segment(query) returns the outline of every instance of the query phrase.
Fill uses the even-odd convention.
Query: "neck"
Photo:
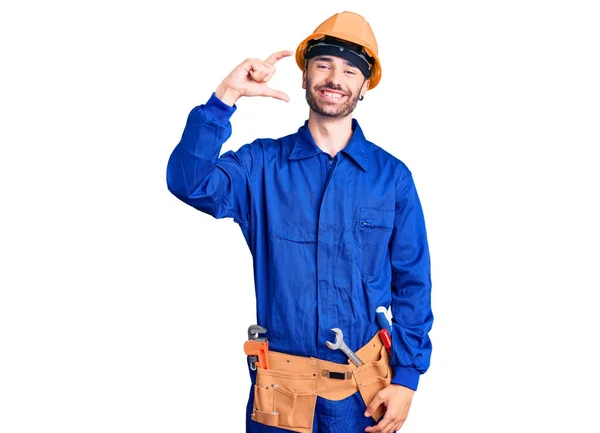
[[[335,119],[319,115],[310,109],[308,124],[308,128],[317,146],[324,152],[334,156],[347,145],[353,133],[352,128],[352,116],[348,114],[345,118]]]

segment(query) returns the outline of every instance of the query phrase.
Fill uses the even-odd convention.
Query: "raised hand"
[[[265,60],[248,58],[234,69],[223,81],[218,87],[216,91],[216,96],[224,102],[233,106],[240,97],[245,96],[264,96],[278,99],[289,102],[289,96],[282,91],[273,89],[266,84],[272,77],[276,71],[275,64],[281,59],[293,55],[293,51],[287,50],[274,53]]]

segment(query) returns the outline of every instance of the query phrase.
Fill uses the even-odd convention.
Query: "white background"
[[[188,112],[206,100],[229,71],[247,57],[265,58],[276,50],[292,49],[322,21],[334,13],[349,9],[366,16],[378,38],[383,75],[380,85],[368,94],[355,113],[367,137],[404,161],[412,169],[426,215],[433,265],[434,350],[430,370],[423,377],[403,432],[598,432],[599,357],[598,352],[599,229],[597,148],[600,143],[600,13],[594,1],[418,1],[388,3],[384,1],[206,2],[195,1],[5,2],[0,8],[1,64],[0,161],[1,214],[0,331],[0,432],[242,432],[249,383],[242,346],[248,325],[255,321],[252,258],[238,227],[232,220],[217,220],[179,202],[166,188],[165,173],[168,156],[180,139]],[[298,67],[289,57],[280,62],[271,86],[288,92],[292,102],[256,98],[241,100],[232,122],[234,131],[223,152],[259,137],[276,137],[296,131],[308,114]]]

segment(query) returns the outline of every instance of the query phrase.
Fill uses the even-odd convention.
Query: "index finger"
[[[294,52],[289,50],[284,50],[275,53],[268,57],[265,61],[265,62],[270,64],[273,65],[282,58],[290,56],[294,54]]]

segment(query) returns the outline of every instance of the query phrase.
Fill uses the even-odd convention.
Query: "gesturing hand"
[[[262,96],[271,97],[289,102],[289,96],[284,92],[270,88],[266,83],[270,80],[275,72],[275,63],[285,57],[291,56],[293,52],[289,50],[285,50],[274,53],[265,60],[248,58],[234,69],[223,81],[216,90],[216,96],[224,102],[233,106],[238,99],[243,96]]]

